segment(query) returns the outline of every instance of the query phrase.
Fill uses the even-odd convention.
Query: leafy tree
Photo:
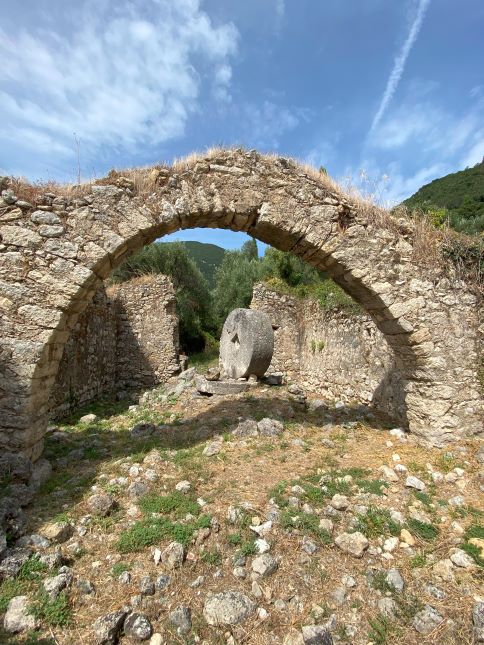
[[[260,275],[260,261],[254,257],[252,242],[247,242],[241,250],[231,251],[226,252],[221,264],[216,272],[216,284],[213,295],[215,317],[219,326],[222,325],[228,313],[235,308],[245,308],[249,306],[252,296],[253,285]],[[251,244],[252,248],[247,245]]]
[[[242,254],[246,256],[250,260],[258,260],[258,250],[256,240],[252,238],[247,241],[242,245],[241,250]]]
[[[457,214],[458,219],[469,220],[474,218],[477,214],[478,209],[478,205],[474,201],[469,195],[465,195],[461,204],[457,210],[456,216]]]
[[[129,258],[114,271],[111,277],[113,282],[122,282],[132,278],[148,274],[162,274],[170,276],[173,282],[176,294],[180,333],[180,343],[183,349],[187,351],[203,349],[205,343],[204,336],[205,332],[213,333],[215,329],[212,313],[212,298],[206,281],[193,261],[188,256],[186,249],[182,243],[156,243],[146,246],[137,253]]]
[[[427,210],[427,215],[430,222],[435,228],[443,228],[449,221],[449,211],[445,208],[441,208],[434,206],[429,206]]]
[[[305,284],[310,284],[320,282],[323,274],[316,269],[299,258],[290,253],[281,251],[271,247],[267,249],[261,265],[261,275],[265,278],[277,278],[282,280],[290,286],[294,287]]]

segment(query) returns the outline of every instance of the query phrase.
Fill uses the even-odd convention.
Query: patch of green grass
[[[189,514],[197,516],[200,512],[200,507],[194,497],[177,491],[164,495],[149,494],[141,498],[139,505],[142,512],[146,514],[153,513],[157,513],[170,514],[177,518],[182,518]]]
[[[477,545],[469,543],[463,543],[462,548],[467,554],[473,558],[475,562],[480,568],[484,568],[484,558],[481,557],[481,551]]]
[[[374,571],[369,580],[371,587],[383,593],[390,592],[394,592],[394,587],[386,581],[387,571]]]
[[[437,467],[441,472],[446,473],[451,472],[454,468],[462,466],[461,462],[451,453],[447,452],[441,455],[436,459],[435,463]]]
[[[111,575],[116,578],[118,578],[123,572],[128,571],[131,567],[130,565],[123,562],[118,562],[113,565],[111,569]]]
[[[484,527],[482,524],[474,523],[467,528],[465,535],[465,542],[462,546],[462,549],[473,558],[476,563],[480,568],[484,568],[484,559],[481,555],[481,551],[478,546],[469,542],[473,538],[484,540]]]
[[[432,500],[432,496],[427,493],[413,489],[413,494],[417,500],[418,500],[428,507],[433,503]]]
[[[241,555],[247,557],[254,555],[258,552],[257,551],[254,540],[246,540],[246,541],[242,543],[237,553],[239,555]]]
[[[90,446],[84,450],[84,453],[83,458],[92,461],[97,460],[101,457],[103,453],[102,452],[99,448],[94,446]]]
[[[416,554],[411,558],[409,563],[411,568],[421,568],[425,566],[426,564],[426,557],[424,553],[421,552]]]
[[[366,493],[369,493],[374,495],[381,496],[384,494],[384,489],[390,485],[386,481],[375,479],[376,480],[364,479],[358,479],[356,483],[359,488]]]
[[[212,566],[216,566],[220,565],[222,561],[222,557],[219,551],[215,549],[205,550],[201,555],[201,559],[203,562]]]
[[[366,515],[359,515],[356,527],[356,530],[361,532],[369,538],[389,534],[393,536],[398,536],[401,530],[401,525],[392,519],[390,513],[387,509],[379,508],[373,506],[369,506]]]
[[[210,517],[206,515],[202,515],[196,521],[183,524],[175,522],[165,518],[147,518],[137,522],[131,527],[121,533],[117,544],[117,548],[120,553],[138,552],[164,539],[168,538],[186,545],[190,542],[195,531],[200,528],[205,528],[210,525]]]
[[[229,534],[228,538],[227,539],[230,544],[234,546],[238,546],[242,541],[242,535],[239,531],[235,533]]]
[[[451,511],[451,516],[454,518],[458,517],[460,518],[464,518],[470,515],[472,517],[476,520],[484,517],[484,512],[474,507],[465,505],[458,507],[454,507]]]
[[[47,565],[44,564],[35,556],[30,558],[23,564],[19,571],[17,575],[17,580],[39,580],[42,576],[48,569]]]
[[[413,534],[426,541],[430,541],[435,539],[439,535],[440,531],[438,527],[433,524],[423,522],[413,518],[410,518],[407,523],[409,529]]]
[[[27,594],[31,586],[27,580],[11,579],[6,579],[0,586],[0,613],[5,612],[11,599],[17,596]]]
[[[190,367],[196,367],[197,371],[202,374],[206,372],[209,367],[214,367],[218,365],[219,350],[218,349],[218,342],[217,345],[212,346],[202,352],[191,354],[189,360]]]
[[[37,619],[41,620],[43,624],[54,627],[60,627],[69,625],[72,618],[72,612],[68,597],[66,593],[62,592],[52,601],[44,590],[39,590],[35,596],[29,610]]]
[[[327,545],[332,543],[331,535],[325,530],[319,527],[320,517],[315,514],[307,513],[303,513],[294,516],[288,511],[284,511],[281,515],[280,521],[282,528],[295,528],[303,530],[309,533],[318,539],[323,544]]]
[[[62,523],[66,522],[70,522],[71,519],[68,513],[64,512],[63,512],[56,514],[52,520],[52,522]]]
[[[268,491],[268,497],[274,499],[275,504],[279,507],[282,508],[286,507],[288,503],[286,497],[284,496],[287,486],[287,481],[282,481]]]
[[[369,620],[370,629],[368,633],[368,639],[375,645],[386,645],[390,642],[389,639],[395,635],[395,627],[391,621],[387,617],[380,613],[377,617]]]
[[[471,524],[467,529],[465,533],[465,538],[467,541],[473,538],[484,539],[484,526],[480,524]]]

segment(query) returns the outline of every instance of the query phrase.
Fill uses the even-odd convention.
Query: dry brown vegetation
[[[350,415],[329,422],[319,413],[308,414],[298,406],[292,419],[285,389],[256,388],[251,394],[222,399],[193,399],[188,395],[160,400],[156,397],[136,411],[97,412],[100,418],[92,427],[72,422],[60,426],[65,435],[48,441],[48,455],[56,460],[53,478],[30,509],[30,530],[41,531],[44,522],[67,517],[78,526],[89,511],[87,503],[93,485],[114,495],[120,506],[114,517],[88,522],[85,537],[74,536],[70,542],[78,541],[82,547],[76,556],[63,544],[76,579],[91,580],[96,590],[95,596],[82,595],[74,586],[70,592],[71,622],[63,627],[44,627],[41,635],[53,637],[56,644],[93,643],[92,624],[97,617],[118,609],[139,592],[139,582],[142,576],[168,573],[173,579],[166,594],[144,597],[140,609],[150,617],[156,631],[163,633],[169,645],[191,642],[171,632],[166,623],[169,611],[182,604],[192,607],[193,632],[212,645],[227,643],[223,633],[231,631],[237,644],[262,645],[281,643],[289,627],[327,620],[332,613],[336,614],[336,643],[368,643],[371,624],[379,615],[374,601],[386,593],[368,584],[368,571],[397,567],[405,581],[405,616],[388,624],[386,637],[378,642],[388,645],[472,645],[471,609],[481,581],[478,570],[456,571],[453,583],[436,582],[431,564],[448,556],[457,539],[449,526],[455,518],[464,528],[474,521],[482,500],[476,475],[478,465],[473,456],[476,445],[467,441],[447,459],[441,450],[421,448],[412,441],[398,441],[379,424]],[[308,558],[300,548],[305,529],[286,529],[281,520],[267,536],[273,554],[280,559],[278,571],[259,581],[264,594],[256,603],[270,612],[267,621],[253,617],[233,630],[210,628],[202,618],[203,601],[209,591],[239,590],[250,595],[251,580],[233,577],[234,557],[240,546],[232,544],[234,534],[240,533],[243,543],[255,537],[245,523],[233,524],[226,520],[228,506],[246,507],[245,516],[251,522],[256,515],[264,520],[269,500],[291,495],[290,487],[297,483],[304,487],[308,476],[365,469],[364,478],[373,491],[382,464],[393,466],[395,452],[412,473],[428,482],[429,501],[420,502],[401,482],[387,486],[382,496],[370,494],[353,502],[407,512],[411,504],[430,514],[440,531],[437,538],[429,542],[416,535],[415,558],[400,548],[389,562],[380,556],[349,557],[331,543],[318,543],[318,551]],[[190,543],[186,563],[175,572],[153,562],[153,546],[123,554],[117,550],[118,540],[142,514],[123,487],[110,483],[113,477],[126,476],[132,464],[157,470],[158,480],[150,485],[152,494],[169,495],[179,480],[191,481],[193,498],[203,498],[207,503],[201,511],[217,518],[221,527],[203,540]],[[229,432],[241,418],[279,415],[287,416],[284,433],[278,438],[235,439]],[[444,503],[457,492],[453,484],[430,485],[428,463],[445,472],[457,465],[465,469],[465,506],[459,515]],[[431,603],[447,620],[426,636],[418,635],[413,628],[414,598]],[[169,422],[151,441],[133,440],[128,432],[136,420]],[[342,606],[334,602],[332,593],[346,573],[357,580]],[[219,455],[203,457],[202,447],[218,433],[226,437]],[[445,598],[437,600],[424,594],[427,580],[445,588]],[[128,585],[121,584],[111,568],[125,566],[133,577]],[[335,535],[346,529],[347,512],[334,518]],[[358,637],[344,638],[343,624],[357,625]],[[318,515],[325,516],[326,501],[310,500]],[[371,546],[382,545],[381,535],[370,536]],[[201,587],[189,586],[198,576],[205,576]],[[273,604],[282,599],[288,608],[280,611]],[[149,456],[158,452],[162,459],[152,463]],[[84,449],[84,459],[70,451]],[[162,549],[170,539],[154,544]]]

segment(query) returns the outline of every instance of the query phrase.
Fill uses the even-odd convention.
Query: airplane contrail
[[[389,78],[378,110],[374,118],[370,129],[370,133],[376,129],[380,122],[398,86],[405,68],[406,61],[415,42],[418,36],[427,10],[431,0],[419,0],[419,3],[416,16],[412,24],[408,35],[400,51],[395,59],[393,68]]]

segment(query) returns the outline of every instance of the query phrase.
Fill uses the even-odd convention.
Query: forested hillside
[[[225,253],[224,249],[214,244],[192,241],[180,242],[185,246],[189,258],[193,260],[204,277],[207,281],[210,288],[213,289],[215,286],[215,272],[222,262]]]
[[[482,233],[484,229],[484,161],[472,167],[437,179],[419,189],[416,193],[402,203],[412,209],[417,207],[430,214],[433,222],[437,225],[442,225],[447,222],[453,228],[459,231],[470,234]]]

